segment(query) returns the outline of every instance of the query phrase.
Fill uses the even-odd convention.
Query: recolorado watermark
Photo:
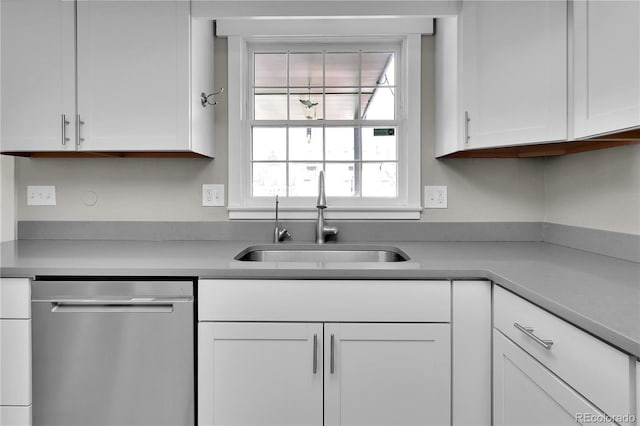
[[[582,424],[600,424],[609,423],[628,424],[636,422],[636,416],[631,414],[617,415],[612,415],[589,413],[575,413],[575,420]]]

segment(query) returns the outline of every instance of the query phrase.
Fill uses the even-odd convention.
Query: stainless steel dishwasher
[[[33,367],[33,426],[131,426],[135,425],[172,426],[189,426],[195,423],[194,321],[194,281],[149,281],[113,280],[89,281],[38,279],[32,285]]]

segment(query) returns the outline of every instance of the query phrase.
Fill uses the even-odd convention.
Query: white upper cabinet
[[[74,131],[75,107],[74,2],[61,0],[2,0],[1,7],[1,130],[0,148],[1,152],[75,151],[75,135]]]
[[[573,2],[573,101],[573,138],[580,138],[617,131],[629,128],[640,126],[640,0],[607,1],[582,0]]]
[[[567,3],[563,1],[464,1],[458,18],[440,18],[436,35],[436,130],[437,156],[470,149],[511,146],[563,140],[567,137]]]
[[[213,26],[211,21],[191,19],[189,1],[106,1],[10,0],[2,3],[2,98],[2,152],[51,152],[60,150],[98,152],[189,152],[213,157],[213,107],[200,105],[200,93],[213,93]],[[63,130],[68,138],[63,145]],[[69,123],[64,126],[62,114]]]
[[[463,124],[466,128],[465,148],[479,148],[514,145],[563,140],[567,138],[567,89],[566,40],[567,28],[566,1],[463,1],[462,18],[462,56]],[[465,123],[464,114],[470,119]]]

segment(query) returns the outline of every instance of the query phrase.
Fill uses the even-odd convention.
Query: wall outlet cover
[[[202,206],[224,206],[225,195],[224,194],[224,184],[202,184]]]
[[[424,186],[424,208],[442,209],[446,209],[448,204],[447,197],[447,186]]]
[[[56,193],[55,186],[51,185],[27,185],[27,206],[56,206]]]

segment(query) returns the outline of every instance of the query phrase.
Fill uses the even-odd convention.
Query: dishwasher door
[[[32,287],[33,363],[33,426],[131,426],[135,425],[172,426],[194,426],[195,404],[193,281],[34,281]]]

